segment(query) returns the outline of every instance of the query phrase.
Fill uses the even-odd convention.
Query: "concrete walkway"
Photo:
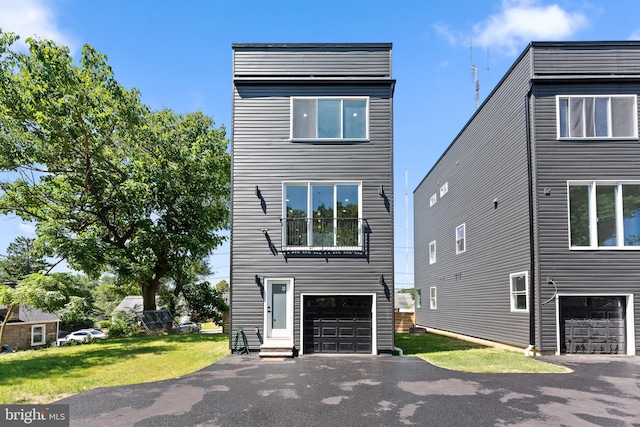
[[[71,404],[71,426],[174,426],[419,426],[640,426],[640,357],[546,357],[541,359],[570,367],[575,372],[566,374],[473,374],[444,370],[412,357],[337,357],[305,356],[294,359],[267,361],[254,356],[230,356],[198,372],[173,380],[129,386],[96,389],[56,402]]]

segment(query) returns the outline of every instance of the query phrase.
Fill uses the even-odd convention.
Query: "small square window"
[[[435,240],[429,243],[429,264],[433,264],[436,263],[436,242]]]
[[[465,224],[462,224],[456,228],[456,254],[458,254],[462,253],[466,251],[465,227]]]
[[[437,199],[437,194],[435,193],[431,196],[430,201],[430,207],[432,207],[435,203],[436,205]]]
[[[437,296],[436,287],[430,287],[430,309],[437,309]]]

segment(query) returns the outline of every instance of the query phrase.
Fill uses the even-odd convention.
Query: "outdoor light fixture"
[[[494,209],[497,209],[498,205],[498,200],[496,197],[493,201],[494,207]]]
[[[385,193],[384,195],[384,186],[381,184],[379,187],[378,191],[378,195],[381,197],[384,197]]]
[[[261,228],[261,232],[266,236],[268,235],[268,230],[269,232],[268,228]]]

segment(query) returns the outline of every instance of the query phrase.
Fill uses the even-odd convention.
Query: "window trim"
[[[521,271],[523,272],[511,273],[509,276],[509,288],[510,310],[512,312],[525,313],[529,312],[530,303],[529,298],[529,278],[528,271]],[[524,276],[525,280],[525,290],[518,292],[514,292],[513,285],[513,277],[520,277]],[[520,309],[514,306],[514,295],[520,295],[525,294],[525,309]]]
[[[436,240],[434,240],[429,243],[429,264],[435,264],[436,262]],[[433,246],[433,250],[432,248]]]
[[[556,95],[556,136],[558,140],[584,140],[588,141],[605,140],[638,140],[638,111],[637,94],[595,94],[585,95],[576,94],[574,95]],[[560,103],[561,99],[570,99],[572,98],[606,98],[610,100],[613,98],[632,98],[634,107],[632,111],[633,117],[633,129],[634,135],[630,136],[612,136],[612,125],[611,104],[609,101],[609,106],[607,112],[607,124],[609,136],[594,136],[590,137],[586,136],[577,137],[565,136],[561,136]]]
[[[38,345],[42,345],[46,344],[46,325],[44,324],[39,324],[35,325],[31,325],[31,345],[33,346]],[[37,343],[34,339],[34,332],[36,328],[42,328],[42,341]]]
[[[328,252],[339,252],[345,250],[345,248],[355,248],[362,249],[364,244],[363,227],[362,219],[363,211],[363,185],[362,181],[282,181],[282,220],[286,222],[287,218],[287,211],[286,186],[307,185],[307,216],[306,220],[310,221],[313,218],[309,216],[312,211],[313,198],[312,196],[311,187],[315,185],[330,186],[334,187],[333,209],[334,211],[334,236],[336,224],[335,225],[337,204],[335,187],[339,185],[353,185],[358,186],[358,245],[354,247],[350,246],[321,246],[306,245],[294,246],[285,244],[287,241],[286,228],[282,230],[282,248],[287,251],[291,251],[295,252],[302,251],[311,251],[320,250]],[[308,232],[308,239],[312,237],[312,232]]]
[[[317,142],[355,142],[362,141],[367,142],[370,138],[370,96],[290,96],[290,104],[289,121],[290,121],[289,132],[290,142],[308,142],[312,141]],[[294,137],[293,134],[294,100],[341,100],[341,112],[340,116],[341,130],[342,134],[344,134],[344,101],[365,101],[366,105],[365,112],[366,116],[365,125],[365,136],[356,138],[346,138],[342,137],[338,138],[320,138],[316,136],[315,138],[304,138]],[[316,132],[318,123],[316,118]]]
[[[568,246],[571,251],[598,250],[611,250],[634,251],[640,250],[640,246],[624,245],[624,230],[623,219],[619,214],[623,208],[622,204],[623,202],[622,192],[618,190],[625,185],[640,185],[640,181],[626,180],[568,180],[566,189],[567,199],[567,224]],[[616,218],[616,245],[602,246],[598,246],[597,213],[597,200],[596,189],[598,185],[603,186],[616,186],[615,208]],[[589,245],[581,246],[572,245],[570,197],[570,186],[584,186],[589,188],[588,200],[589,218]]]
[[[429,308],[432,310],[437,310],[437,287],[434,286],[429,288],[429,297],[430,303]]]
[[[455,242],[456,254],[460,254],[466,252],[466,223],[464,223],[456,227],[455,236]],[[458,229],[462,229],[463,236],[462,237],[463,246],[462,250],[459,250],[458,245],[458,243],[460,239],[458,239]]]

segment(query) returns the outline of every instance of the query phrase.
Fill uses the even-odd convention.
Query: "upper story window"
[[[283,207],[284,211],[283,220],[283,245],[291,250],[356,250],[362,248],[362,240],[361,195],[361,183],[297,182],[299,183],[284,183],[283,188],[284,200]]]
[[[436,263],[436,241],[434,240],[429,243],[429,264],[433,264]]]
[[[463,224],[457,227],[456,228],[456,254],[462,253],[466,251],[465,226],[465,224]]]
[[[621,95],[599,96],[557,96],[557,107],[558,138],[583,138],[590,139],[613,138],[637,138],[638,134],[637,113],[637,95]]]
[[[569,224],[570,245],[572,249],[586,248],[591,249],[609,249],[632,248],[640,249],[640,182],[588,182],[576,181],[568,183]]]
[[[430,207],[437,203],[437,195],[435,192],[430,198]]]
[[[447,195],[448,189],[448,182],[445,182],[440,188],[440,195],[441,199],[446,193]]]
[[[291,99],[291,139],[296,140],[361,140],[368,139],[368,98],[319,98],[297,97]]]

